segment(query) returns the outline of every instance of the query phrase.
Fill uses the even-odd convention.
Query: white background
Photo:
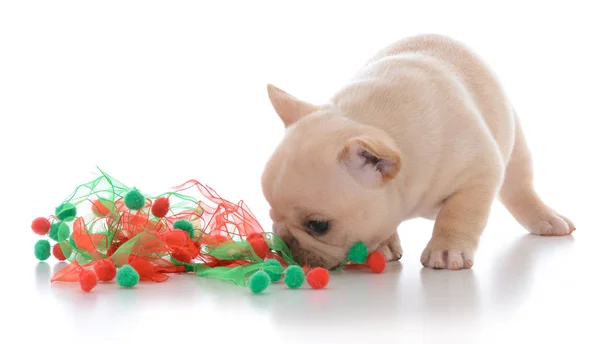
[[[501,1],[362,1],[239,1],[217,2],[183,1],[20,1],[0,3],[0,140],[4,254],[1,308],[3,338],[86,343],[111,341],[276,342],[340,340],[344,342],[524,342],[594,342],[597,338],[598,283],[597,279],[598,205],[599,90],[600,62],[598,11],[592,1],[545,2]],[[271,82],[296,96],[315,103],[326,101],[374,52],[400,38],[417,33],[440,33],[459,39],[477,51],[497,72],[520,115],[535,160],[536,186],[547,203],[574,221],[578,231],[566,238],[532,238],[496,203],[472,270],[457,272],[423,270],[418,259],[431,231],[432,222],[414,221],[400,226],[405,256],[382,275],[346,273],[333,277],[328,291],[290,290],[276,286],[257,298],[241,287],[179,275],[164,284],[145,284],[127,292],[105,284],[86,295],[73,286],[48,285],[56,260],[38,264],[31,249],[38,237],[28,228],[33,217],[48,215],[76,186],[95,178],[96,165],[123,182],[153,195],[193,178],[211,186],[229,201],[245,200],[267,230],[271,226],[260,186],[261,169],[284,131],[268,100],[265,85]]]

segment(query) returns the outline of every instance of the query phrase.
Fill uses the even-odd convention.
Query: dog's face
[[[327,106],[315,106],[299,100],[269,84],[268,91],[271,102],[286,128],[286,134],[267,163],[262,176],[262,186],[265,197],[271,207],[270,215],[273,221],[273,231],[287,243],[297,263],[332,268],[341,263],[352,244],[362,240],[372,251],[396,232],[400,199],[392,183],[400,171],[401,163],[399,151],[385,133],[356,123],[336,114],[337,109]]]

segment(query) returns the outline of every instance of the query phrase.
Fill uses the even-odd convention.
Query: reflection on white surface
[[[349,270],[333,273],[328,287],[323,290],[312,290],[306,285],[298,290],[289,290],[280,282],[270,286],[264,294],[252,295],[247,289],[217,280],[198,278],[191,274],[174,276],[164,284],[142,283],[130,290],[118,288],[114,283],[101,284],[90,293],[82,293],[76,283],[48,283],[55,264],[43,262],[34,265],[35,289],[28,293],[35,305],[51,311],[53,321],[68,329],[72,338],[85,338],[94,333],[92,340],[100,342],[123,338],[155,340],[171,338],[185,338],[187,331],[202,333],[206,331],[229,338],[250,341],[266,336],[266,342],[305,342],[309,340],[343,340],[347,342],[363,342],[373,336],[394,337],[428,342],[443,338],[448,342],[493,342],[511,338],[511,333],[522,327],[540,326],[536,319],[543,319],[551,315],[561,319],[561,328],[545,323],[538,337],[559,338],[557,331],[565,335],[574,329],[568,327],[569,318],[572,326],[581,326],[568,311],[578,303],[594,301],[579,299],[568,287],[573,283],[593,288],[592,281],[575,272],[576,265],[568,263],[576,259],[575,250],[578,243],[575,237],[549,238],[523,235],[516,237],[494,237],[494,250],[486,243],[482,249],[486,249],[473,269],[460,271],[439,271],[422,268],[418,263],[418,256],[404,256],[403,261],[389,264],[383,274],[374,274],[362,269]],[[23,333],[26,338],[38,338],[41,332]],[[55,327],[47,322],[41,327],[51,330]],[[97,329],[100,324],[109,331]],[[564,265],[555,263],[561,260],[566,261]]]

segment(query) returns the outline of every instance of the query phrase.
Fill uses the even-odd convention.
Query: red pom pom
[[[53,245],[52,252],[55,258],[56,258],[60,261],[64,261],[66,258],[59,244],[57,243]]]
[[[323,288],[328,284],[330,276],[328,270],[323,268],[315,268],[309,271],[306,276],[307,283],[314,289],[319,289]]]
[[[253,238],[248,240],[249,243],[257,256],[258,256],[262,259],[264,259],[269,251],[270,250],[268,245],[266,241],[261,237],[259,238]]]
[[[51,225],[48,219],[42,217],[38,217],[32,221],[31,227],[34,232],[39,235],[44,235],[48,233],[50,229]]]
[[[380,252],[376,251],[369,254],[366,264],[373,272],[378,273],[382,272],[385,269],[386,265],[386,261],[385,256]]]
[[[189,243],[190,237],[188,233],[182,230],[176,229],[165,232],[161,235],[163,242],[171,249],[185,247]]]
[[[108,258],[108,259],[99,260],[94,263],[94,270],[99,280],[107,282],[112,281],[115,277],[117,272],[116,267],[112,260]]]
[[[160,218],[162,218],[166,216],[169,210],[170,206],[170,202],[169,202],[168,198],[162,197],[155,200],[151,208],[152,213],[155,217]]]
[[[193,257],[187,252],[183,250],[178,250],[180,251],[174,252],[171,254],[173,258],[179,261],[184,263],[189,264],[192,262]]]
[[[93,271],[87,270],[82,270],[79,276],[79,280],[80,286],[83,291],[88,292],[92,290],[97,284],[97,278]]]

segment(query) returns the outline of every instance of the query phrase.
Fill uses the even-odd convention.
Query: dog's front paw
[[[435,269],[449,269],[453,270],[468,269],[473,266],[473,262],[474,248],[470,245],[458,239],[439,238],[433,237],[421,255],[421,262],[424,267]]]
[[[571,220],[563,216],[552,211],[548,210],[540,214],[534,215],[527,221],[527,229],[533,234],[544,236],[562,236],[571,234],[575,229],[575,227]]]
[[[380,245],[377,250],[381,252],[385,257],[388,262],[400,260],[403,254],[403,251],[400,242],[398,234],[396,233],[389,239]]]

